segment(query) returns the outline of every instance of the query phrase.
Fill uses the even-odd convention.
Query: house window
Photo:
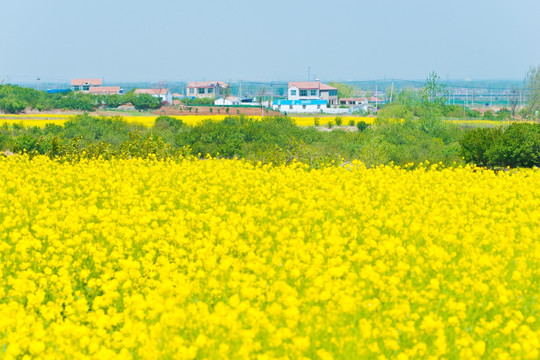
[[[194,94],[194,88],[190,88],[189,91],[190,94]]]
[[[205,93],[205,89],[203,88],[198,88],[198,94],[204,94]]]
[[[306,105],[303,105],[302,108],[305,109],[306,109]]]
[[[317,96],[317,90],[311,90],[311,94],[309,95],[313,96]]]
[[[300,90],[299,96],[307,96],[307,90]]]
[[[90,85],[84,85],[83,87],[83,91],[88,91],[90,87]]]
[[[319,105],[317,105],[317,109],[320,109],[322,107]]]
[[[295,90],[291,90],[291,96],[296,96],[297,95],[297,91]]]
[[[289,105],[289,109],[292,110],[293,108],[293,106],[291,105]]]
[[[208,88],[208,94],[212,94],[214,89],[212,88]]]
[[[80,90],[80,86],[76,86],[78,85],[74,86],[74,90],[76,91]]]

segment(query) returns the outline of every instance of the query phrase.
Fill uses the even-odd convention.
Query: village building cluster
[[[221,81],[188,82],[184,94],[172,93],[168,88],[135,89],[134,94],[147,94],[161,99],[162,103],[172,105],[178,103],[180,98],[189,98],[194,99],[207,98],[214,99],[214,106],[265,106],[284,113],[329,113],[333,114],[348,113],[359,110],[366,111],[373,107],[377,103],[382,101],[377,97],[339,98],[338,89],[315,79],[315,81],[296,81],[288,83],[287,98],[267,101],[263,102],[262,99],[237,97],[232,95],[230,85]],[[119,86],[103,86],[102,79],[71,79],[71,90],[90,94],[103,95],[123,94],[124,90]]]

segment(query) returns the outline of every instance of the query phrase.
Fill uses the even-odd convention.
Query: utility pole
[[[240,80],[238,93],[238,97],[241,98],[242,86],[242,81]]]
[[[38,91],[40,91],[40,78],[38,75],[37,79],[38,85]]]
[[[394,82],[392,78],[391,93],[390,100],[390,104],[391,102],[392,104],[393,96]]]

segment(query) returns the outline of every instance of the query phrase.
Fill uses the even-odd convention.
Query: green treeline
[[[34,109],[40,111],[45,111],[53,109],[92,111],[101,106],[109,108],[115,108],[123,104],[131,103],[137,109],[145,110],[150,109],[158,109],[161,105],[161,100],[148,94],[141,94],[135,95],[132,91],[122,95],[100,95],[86,94],[81,92],[55,93],[51,94],[29,88],[12,85],[0,85],[0,111],[9,114],[15,114],[27,109]]]
[[[231,116],[220,122],[208,120],[194,126],[187,126],[179,119],[166,116],[159,116],[152,128],[127,122],[121,117],[96,117],[85,114],[74,116],[62,126],[49,124],[44,127],[25,127],[19,124],[4,124],[0,126],[0,149],[16,153],[45,154],[51,157],[92,157],[103,156],[146,157],[152,154],[160,158],[179,155],[210,156],[224,158],[239,158],[266,163],[282,164],[297,160],[316,167],[323,163],[360,160],[369,166],[392,162],[399,165],[428,161],[447,165],[469,163],[493,167],[503,166],[530,167],[540,165],[540,124],[518,123],[498,128],[463,129],[449,122],[409,119],[402,122],[391,121],[380,117],[375,125],[369,126],[361,122],[357,124],[359,131],[347,131],[335,128],[331,131],[321,131],[321,127],[297,127],[289,117],[270,117],[257,120],[241,116]]]
[[[49,124],[43,128],[35,127],[28,128],[18,124],[0,126],[0,149],[16,153],[25,151],[29,153],[46,154],[52,157],[65,155],[74,152],[88,156],[108,156],[112,155],[145,156],[151,153],[161,156],[170,156],[178,153],[185,154],[187,150],[193,155],[203,157],[208,154],[215,157],[230,158],[236,157],[276,164],[289,162],[294,159],[314,166],[332,161],[359,159],[370,165],[393,162],[399,164],[428,160],[448,164],[460,161],[459,144],[463,131],[450,124],[446,124],[430,134],[423,130],[417,122],[391,123],[374,126],[359,126],[363,131],[350,132],[342,130],[321,131],[313,127],[298,127],[287,117],[268,117],[259,121],[240,116],[229,116],[223,122],[205,121],[195,126],[187,126],[179,119],[163,116],[157,118],[154,126],[150,128],[126,122],[120,117],[96,117],[85,114],[73,117],[62,126]]]

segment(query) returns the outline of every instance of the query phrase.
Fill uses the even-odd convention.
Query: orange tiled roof
[[[320,86],[320,90],[337,90],[337,88],[331,86],[326,84],[321,83]]]
[[[312,89],[327,90],[337,90],[337,89],[333,87],[326,84],[320,83],[320,81],[306,81],[304,82],[289,82],[288,88],[289,86],[289,88],[293,86],[297,87],[299,89],[303,89],[308,90]]]

